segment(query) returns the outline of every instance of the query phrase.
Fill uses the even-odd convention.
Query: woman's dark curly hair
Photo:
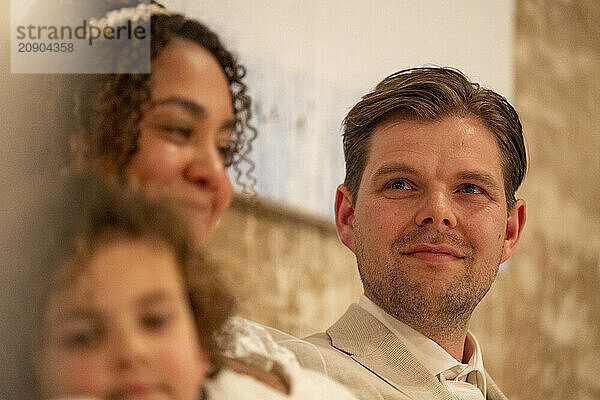
[[[85,75],[77,77],[75,82],[77,95],[75,100],[76,130],[82,134],[84,154],[77,154],[85,162],[94,162],[105,172],[116,173],[120,180],[124,183],[126,170],[131,159],[137,150],[137,141],[139,134],[139,123],[142,117],[142,105],[150,100],[149,74],[113,74],[95,76]],[[156,58],[165,47],[175,38],[190,40],[208,50],[217,60],[228,80],[235,121],[230,153],[226,158],[226,166],[231,166],[235,172],[234,179],[245,191],[252,191],[256,180],[253,175],[254,163],[247,157],[252,148],[251,144],[257,134],[256,129],[249,122],[252,115],[251,106],[251,99],[247,93],[247,87],[243,80],[247,71],[223,45],[216,34],[203,24],[179,14],[171,14],[166,12],[151,15],[151,59]]]

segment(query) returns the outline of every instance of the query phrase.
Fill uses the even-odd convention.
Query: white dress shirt
[[[455,359],[437,343],[400,321],[391,316],[365,296],[363,294],[359,300],[358,305],[377,319],[401,340],[403,341],[420,363],[424,366],[435,376],[454,394],[460,398],[486,398],[486,381],[480,347],[478,341],[472,333],[468,331],[465,343],[464,353],[469,359],[468,363],[464,364]],[[474,388],[478,389],[480,393],[475,390],[475,397],[472,392]]]

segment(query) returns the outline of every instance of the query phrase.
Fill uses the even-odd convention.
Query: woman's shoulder
[[[284,333],[238,316],[234,316],[228,320],[216,337],[217,342],[224,356],[252,365],[255,367],[268,371],[273,368],[274,363],[286,366],[294,367],[298,367],[299,364],[293,352],[277,343],[273,336],[279,332],[282,336]]]
[[[330,378],[316,371],[300,367],[293,367],[291,368],[286,368],[280,372],[285,378],[288,383],[289,391],[289,399],[299,400],[304,399],[319,399],[328,400],[332,399],[341,400],[356,400],[356,397],[346,387]]]
[[[208,399],[243,399],[252,400],[254,399],[275,400],[288,399],[287,395],[272,388],[253,376],[242,372],[235,371],[229,368],[224,368],[214,377],[204,382],[204,389]]]
[[[309,399],[314,400],[356,400],[349,390],[338,383],[317,372],[298,367],[286,368],[276,364],[273,371],[269,373],[257,370],[250,366],[235,363],[227,365],[215,377],[205,382],[205,391],[209,399],[234,399],[295,400]],[[278,380],[277,385],[272,384],[275,376]]]
[[[357,399],[344,386],[320,373],[301,367],[293,352],[279,343],[306,342],[291,335],[237,316],[229,319],[224,328],[217,338],[224,355],[230,359],[225,363],[225,367],[208,386],[212,391],[219,390],[218,394],[224,398],[246,398],[251,399],[260,395],[265,399],[328,399],[353,400]],[[221,398],[214,393],[215,398]],[[242,388],[248,386],[247,391]]]

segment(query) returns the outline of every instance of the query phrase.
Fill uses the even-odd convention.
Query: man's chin
[[[376,299],[381,299],[380,301],[386,303],[382,308],[390,310],[411,308],[412,312],[419,310],[432,310],[438,308],[442,304],[446,304],[453,293],[457,291],[456,282],[451,282],[439,280],[415,281],[413,280],[409,281],[390,278],[389,282],[394,282],[397,286],[395,290],[379,290],[379,295],[372,296]]]

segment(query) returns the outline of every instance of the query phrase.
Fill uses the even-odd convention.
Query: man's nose
[[[439,231],[456,227],[457,219],[453,209],[449,195],[441,191],[431,191],[424,196],[418,211],[415,216],[415,223],[420,226],[430,225]]]

